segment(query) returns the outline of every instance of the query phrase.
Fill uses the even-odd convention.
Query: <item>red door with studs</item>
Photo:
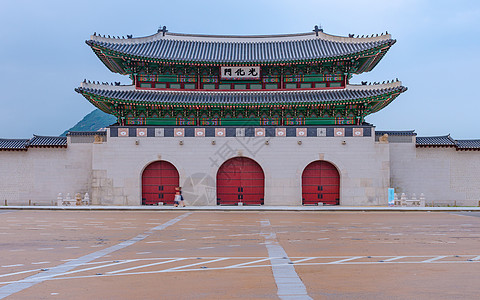
[[[179,174],[174,165],[166,161],[156,161],[147,166],[142,175],[142,205],[156,205],[160,202],[167,204],[173,204],[175,193],[175,188],[179,186]]]
[[[246,205],[264,205],[264,174],[262,169],[254,160],[243,157],[237,157],[229,160],[224,163],[217,172],[217,205],[235,205],[240,202]]]
[[[316,161],[309,164],[304,170],[302,176],[302,205],[315,205],[321,202],[328,205],[339,205],[340,179],[339,173],[334,165],[326,161]]]

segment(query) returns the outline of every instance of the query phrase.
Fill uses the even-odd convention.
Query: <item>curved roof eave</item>
[[[137,90],[132,86],[118,86],[102,85],[82,83],[82,86],[74,90],[86,96],[92,103],[91,97],[98,97],[126,103],[135,103],[147,105],[162,105],[167,102],[170,105],[209,105],[213,106],[222,105],[276,105],[349,104],[374,101],[374,97],[389,97],[388,103],[379,106],[377,110],[382,108],[389,103],[401,93],[405,91],[406,87],[402,86],[400,81],[386,84],[369,86],[349,86],[345,89],[337,90],[308,90],[286,91],[234,91],[230,92],[222,91],[180,91],[158,90]],[[230,102],[224,102],[226,98]]]

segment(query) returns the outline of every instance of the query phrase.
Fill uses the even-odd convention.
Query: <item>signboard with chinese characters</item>
[[[220,76],[222,80],[259,80],[260,78],[260,67],[258,66],[243,66],[239,67],[221,67],[220,70],[221,76]]]

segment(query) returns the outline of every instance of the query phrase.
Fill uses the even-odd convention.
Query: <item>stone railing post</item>
[[[86,193],[85,193],[82,203],[85,205],[90,205],[90,200],[88,192]]]
[[[419,198],[420,202],[420,206],[423,207],[427,206],[426,205],[426,198],[424,194],[422,193],[421,193]]]
[[[81,206],[82,204],[82,198],[80,193],[76,193],[75,196],[75,201],[76,201],[75,205],[77,206]]]
[[[402,193],[401,196],[401,206],[406,206],[406,203],[407,197],[405,193]]]

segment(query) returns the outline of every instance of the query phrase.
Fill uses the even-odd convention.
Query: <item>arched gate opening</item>
[[[159,201],[165,204],[173,204],[175,193],[175,188],[179,186],[179,174],[174,165],[166,161],[155,161],[148,165],[142,173],[142,205],[158,205]]]
[[[264,174],[262,169],[259,164],[250,158],[241,157],[237,157],[228,160],[220,167],[217,173],[217,205],[235,205],[239,203],[247,205],[264,205]]]
[[[302,174],[302,205],[314,205],[321,203],[328,205],[339,205],[340,183],[340,176],[338,171],[334,165],[326,161],[314,161],[305,168]]]

